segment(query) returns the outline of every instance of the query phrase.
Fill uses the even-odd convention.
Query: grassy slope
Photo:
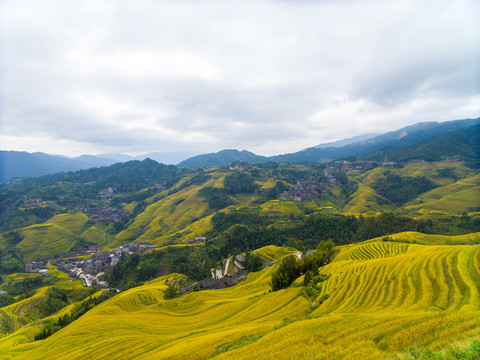
[[[377,194],[370,186],[378,179],[382,177],[384,172],[388,170],[401,176],[425,176],[441,186],[421,195],[399,209],[403,213],[418,217],[430,218],[437,215],[458,215],[469,208],[478,207],[480,200],[480,175],[475,175],[473,171],[465,166],[460,162],[434,162],[430,163],[411,163],[400,169],[390,169],[379,167],[359,175],[351,174],[352,178],[360,185],[357,190],[343,208],[343,213],[374,213],[392,210],[396,208],[388,201]],[[456,181],[451,178],[438,177],[438,169],[453,169],[453,173],[460,179]]]
[[[321,295],[329,294],[329,298],[305,318],[311,306],[301,295],[301,288],[295,287],[272,293],[268,292],[272,267],[251,275],[245,282],[228,289],[198,292],[170,301],[163,300],[165,277],[124,292],[94,309],[75,322],[46,340],[17,347],[3,354],[6,359],[17,359],[42,357],[47,359],[114,358],[208,358],[223,344],[234,342],[244,336],[266,332],[264,337],[243,340],[247,345],[239,349],[226,352],[215,357],[219,359],[294,359],[317,358],[340,359],[378,359],[393,358],[394,354],[409,346],[428,346],[440,348],[450,343],[468,341],[480,335],[480,245],[424,245],[389,242],[370,242],[344,247],[332,263],[320,270],[330,278],[321,285]],[[286,254],[285,250],[263,249],[275,259]],[[422,241],[424,234],[410,234],[418,242]],[[278,327],[285,319],[298,320],[284,326]]]
[[[218,187],[222,184],[225,174],[217,172],[212,174],[212,179],[202,186],[194,185],[189,186],[175,193],[149,205],[144,212],[138,215],[132,225],[117,235],[118,242],[138,241],[147,240],[152,243],[164,244],[169,236],[178,232],[187,229],[187,233],[192,236],[201,236],[208,227],[210,220],[203,219],[202,223],[192,227],[192,223],[202,219],[209,215],[209,209],[205,200],[198,195],[198,192],[201,188],[211,186]]]
[[[83,213],[77,213],[73,214],[63,214],[57,215],[50,219],[48,223],[29,226],[18,230],[24,238],[17,246],[21,251],[26,262],[45,256],[68,251],[75,243],[75,238],[80,238],[85,240],[85,241],[102,245],[103,241],[103,230],[100,224],[90,225],[86,222],[90,219]]]
[[[458,180],[458,181],[449,185],[434,189],[423,194],[417,199],[404,206],[402,210],[411,215],[458,215],[470,208],[478,207],[480,203],[480,174]]]
[[[36,290],[34,295],[28,298],[7,306],[0,308],[0,321],[10,324],[10,328],[8,332],[3,332],[0,328],[0,337],[6,336],[15,331],[17,331],[15,336],[10,335],[10,340],[6,341],[2,341],[3,346],[0,346],[0,350],[8,343],[10,346],[17,345],[19,341],[14,341],[12,345],[11,339],[13,338],[18,340],[19,337],[23,338],[17,330],[23,328],[26,324],[31,324],[34,319],[32,319],[28,316],[29,310],[34,309],[37,304],[46,296],[47,291],[50,287],[54,286],[66,289],[71,289],[83,291],[87,289],[83,287],[81,280],[77,280],[71,281],[66,274],[58,271],[54,267],[49,267],[49,275],[55,279],[52,284],[48,286],[44,286]],[[17,273],[19,274],[14,274],[8,275],[7,280],[19,280],[28,277],[40,277],[43,275]],[[36,332],[32,333],[31,328],[25,331],[34,337]],[[26,342],[32,341],[31,338],[27,338]],[[38,330],[39,326],[33,326]],[[61,314],[65,313],[63,310]]]

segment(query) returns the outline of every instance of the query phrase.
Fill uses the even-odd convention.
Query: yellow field
[[[278,261],[279,260],[286,256],[291,254],[297,252],[297,250],[292,248],[287,248],[271,245],[260,248],[254,251],[255,254],[260,256],[264,258],[266,260],[272,262]]]
[[[101,224],[90,225],[86,224],[89,219],[84,213],[77,213],[73,214],[63,214],[57,215],[51,218],[48,223],[34,225],[22,228],[19,231],[24,238],[17,246],[21,251],[26,262],[48,255],[69,251],[74,244],[75,238],[80,238],[93,243],[101,244],[103,241],[103,230]]]
[[[343,207],[343,212],[348,213],[375,213],[387,210],[391,210],[394,208],[390,205],[379,205],[379,203],[389,203],[389,201],[376,194],[374,190],[370,187],[364,184],[359,184],[358,189],[351,197],[353,198]]]
[[[194,185],[189,186],[171,195],[150,204],[143,213],[139,214],[135,219],[134,223],[116,236],[119,244],[134,240],[139,241],[148,240],[150,243],[162,245],[172,235],[178,232],[185,232],[185,237],[192,235],[200,236],[207,230],[210,223],[209,218],[206,218],[210,213],[207,203],[202,197],[198,196],[198,192],[204,187],[222,187],[225,174],[220,172],[211,173],[212,178],[202,186]],[[191,227],[198,219],[202,222],[196,225],[197,229]]]
[[[422,195],[417,199],[412,201],[402,209],[409,214],[416,214],[429,216],[440,215],[458,215],[465,211],[470,207],[478,207],[480,203],[480,174],[457,181],[449,185],[434,189]]]
[[[98,359],[102,358],[117,359],[204,359],[213,355],[217,359],[392,359],[408,346],[440,348],[452,343],[462,344],[480,336],[480,245],[427,245],[373,241],[343,247],[333,262],[320,269],[329,278],[318,286],[322,289],[318,299],[323,301],[316,309],[302,296],[304,287],[296,286],[276,292],[269,292],[270,277],[275,268],[270,267],[248,276],[247,280],[232,288],[195,292],[173,300],[164,301],[165,280],[179,275],[170,275],[124,292],[95,308],[65,328],[45,340],[13,347],[3,353],[4,359]],[[447,237],[439,238],[416,233],[402,233],[390,237],[415,241],[422,238],[427,243],[478,241],[479,233],[461,237]],[[256,251],[260,255],[273,261],[295,250],[270,246]],[[220,349],[232,342],[245,344],[241,348],[222,353]]]
[[[0,327],[0,338],[20,329],[33,321],[28,315],[28,310],[35,306],[46,294],[47,290],[52,286],[62,287],[68,289],[85,290],[82,284],[81,280],[77,280],[71,281],[68,276],[64,273],[57,271],[53,266],[49,266],[49,275],[55,279],[51,286],[45,286],[38,289],[33,296],[10,305],[0,308],[0,322],[4,322],[9,324],[8,331],[3,331]],[[42,277],[42,275],[34,274],[15,273],[7,276],[7,280],[20,280],[29,277]]]

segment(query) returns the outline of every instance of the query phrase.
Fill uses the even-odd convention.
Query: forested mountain
[[[312,148],[299,152],[271,157],[270,159],[276,161],[326,161],[333,160],[345,157],[362,156],[377,150],[386,146],[399,147],[403,147],[433,139],[441,135],[475,125],[480,123],[480,118],[473,119],[450,121],[441,123],[433,122],[420,123],[402,128],[398,130],[374,137],[370,139],[341,147],[319,148]]]
[[[178,164],[179,167],[194,169],[204,167],[209,167],[219,165],[228,165],[232,163],[238,161],[244,161],[250,163],[260,163],[268,161],[268,157],[261,156],[245,150],[240,151],[235,149],[231,150],[223,150],[216,153],[205,154],[196,156],[183,161]]]
[[[470,159],[477,163],[480,156],[480,125],[476,125],[442,135],[428,141],[424,141],[407,147],[397,147],[391,146],[385,147],[362,158],[367,160],[386,161],[406,161],[418,159],[422,159],[428,161],[440,161],[447,158],[452,160],[459,159]]]
[[[372,137],[368,135],[365,140],[363,136],[357,137],[361,140],[352,143],[349,139],[342,140],[331,144],[323,144],[293,153],[278,155],[267,157],[259,156],[245,151],[241,152],[237,150],[224,150],[217,153],[200,155],[186,160],[178,165],[189,168],[197,168],[229,164],[234,161],[245,161],[250,163],[272,161],[307,162],[316,162],[336,160],[342,158],[363,156],[378,150],[387,146],[402,148],[423,142],[424,143],[437,137],[473,126],[480,123],[480,118],[475,119],[458,120],[439,123],[437,122],[430,122],[420,123],[402,128],[398,130],[377,136]]]

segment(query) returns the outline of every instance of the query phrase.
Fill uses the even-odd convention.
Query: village
[[[325,180],[321,182],[314,181],[313,178],[307,179],[300,179],[292,189],[281,194],[279,198],[281,200],[292,200],[297,202],[304,201],[314,201],[320,198],[320,196],[324,197],[329,195],[329,189],[333,187],[340,187],[341,183],[335,176],[335,174],[340,172],[344,173],[349,172],[360,172],[372,169],[377,166],[394,166],[398,164],[395,162],[387,162],[387,161],[378,163],[373,161],[363,160],[359,160],[351,162],[344,160],[340,160],[325,168],[323,172]]]
[[[53,265],[58,270],[67,274],[70,278],[82,280],[85,286],[90,287],[99,287],[103,289],[109,289],[108,282],[100,280],[100,277],[107,271],[116,265],[122,256],[129,256],[135,253],[142,254],[150,250],[158,248],[158,245],[149,244],[147,240],[139,243],[127,244],[112,250],[106,251],[101,251],[99,247],[94,245],[84,249],[80,249],[65,253],[60,253],[54,256],[41,258],[25,265],[25,272],[47,275],[49,271],[47,265]],[[212,271],[212,276],[216,281],[198,286],[200,288],[221,288],[228,286],[232,286],[233,282],[229,280],[229,276],[220,274],[214,274]],[[194,239],[188,239],[184,245],[206,244],[206,237],[197,237]],[[239,271],[243,269],[244,258],[238,255],[235,264],[235,271]],[[222,287],[221,283],[225,283]]]
[[[48,270],[47,265],[54,265],[60,271],[66,273],[69,277],[82,280],[87,287],[95,286],[106,289],[110,285],[106,282],[98,279],[106,271],[116,265],[122,256],[129,256],[136,252],[140,254],[153,249],[158,248],[158,245],[151,245],[145,241],[138,244],[126,244],[118,248],[108,251],[101,251],[98,246],[91,246],[87,249],[76,250],[71,252],[58,254],[54,256],[37,260],[25,265],[25,272],[30,273],[37,273],[43,275],[48,275]]]

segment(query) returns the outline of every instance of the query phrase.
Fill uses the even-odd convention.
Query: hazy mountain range
[[[480,124],[480,118],[441,122],[424,122],[405,127],[398,130],[379,135],[369,134],[348,138],[334,142],[326,143],[292,153],[284,154],[268,157],[255,154],[245,150],[240,151],[235,149],[225,150],[214,153],[197,155],[193,153],[183,152],[155,152],[134,157],[123,154],[84,155],[74,158],[42,153],[33,153],[13,151],[0,151],[0,183],[19,177],[36,177],[52,173],[74,171],[95,167],[108,166],[116,163],[149,158],[158,162],[168,164],[176,164],[181,167],[190,168],[195,168],[229,164],[235,161],[245,161],[249,163],[273,161],[306,161],[313,162],[334,160],[340,158],[354,156],[363,156],[387,147],[390,149],[388,155],[394,153],[391,149],[407,147]],[[451,150],[466,154],[478,152],[477,136],[470,139],[470,150]],[[478,127],[472,128],[473,134],[478,134]],[[454,147],[452,139],[449,144]],[[446,156],[452,154],[441,153]]]

